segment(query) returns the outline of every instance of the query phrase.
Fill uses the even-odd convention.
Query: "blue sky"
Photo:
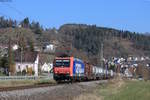
[[[4,3],[0,2],[0,15],[4,15],[5,16],[10,17],[19,21],[23,19],[25,17],[29,17],[31,21],[32,20],[38,21],[45,27],[54,27],[59,28],[59,26],[68,23],[75,23],[92,24],[96,24],[97,26],[101,26],[114,28],[132,31],[139,32],[150,32],[150,0],[12,0],[12,2],[6,2]]]

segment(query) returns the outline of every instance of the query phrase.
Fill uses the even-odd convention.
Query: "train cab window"
[[[56,60],[55,65],[55,67],[58,67],[62,66],[62,60]]]
[[[55,63],[55,67],[69,67],[70,65],[70,60],[56,60]]]
[[[63,60],[63,66],[68,67],[70,66],[70,60]]]

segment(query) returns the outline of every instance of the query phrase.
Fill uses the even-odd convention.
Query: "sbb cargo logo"
[[[76,72],[77,74],[84,73],[84,69],[82,69],[82,65],[80,64],[75,64],[76,70]]]

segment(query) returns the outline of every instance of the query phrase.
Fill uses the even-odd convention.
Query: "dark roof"
[[[39,53],[35,52],[31,52],[25,51],[27,52],[23,52],[22,55],[22,62],[33,62],[31,63],[35,62],[36,58],[37,58],[37,54]],[[14,58],[15,62],[21,62],[21,52],[20,51],[16,51],[14,54]]]
[[[39,54],[39,64],[50,63],[52,63],[54,59],[55,56],[50,54]]]

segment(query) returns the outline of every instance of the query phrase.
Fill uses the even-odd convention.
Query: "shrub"
[[[27,68],[27,74],[31,76],[32,74],[32,67],[28,67],[30,68]]]
[[[27,73],[25,69],[22,71],[22,75],[26,75],[26,73]]]

